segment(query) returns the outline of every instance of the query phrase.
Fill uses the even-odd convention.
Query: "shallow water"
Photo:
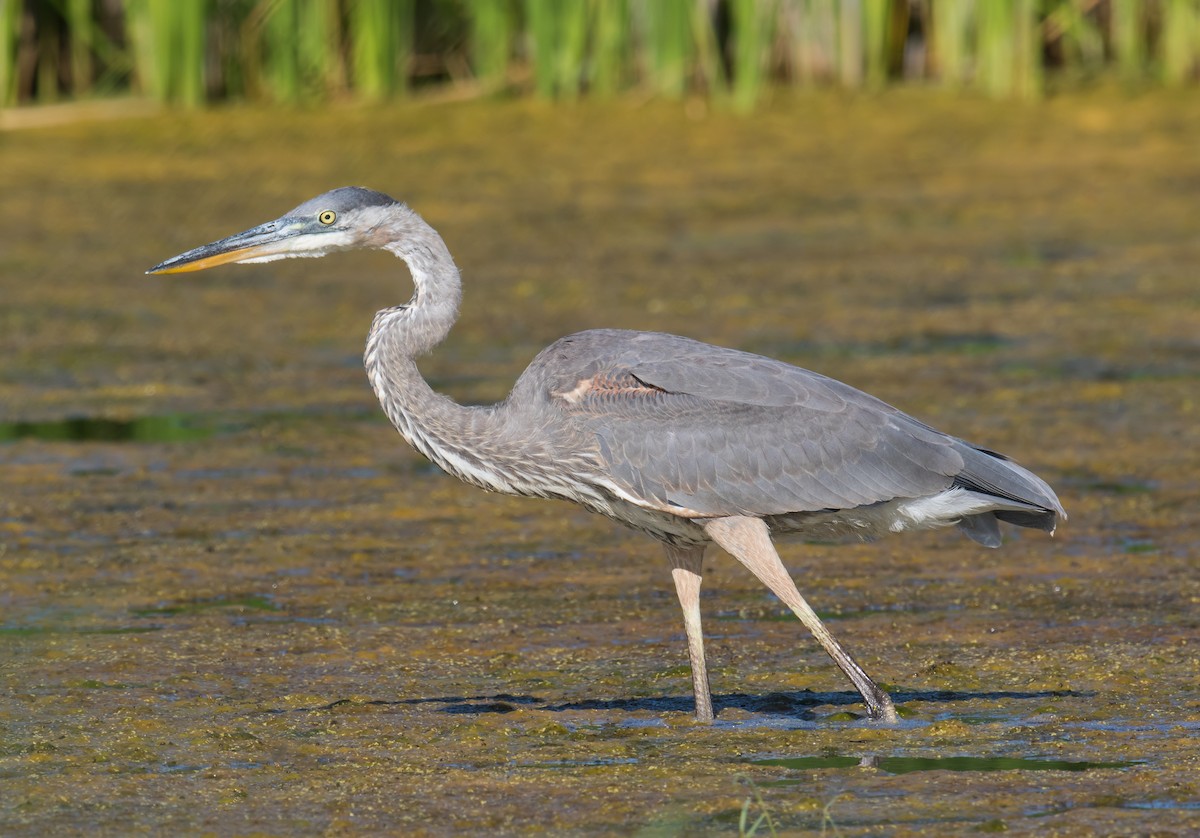
[[[776,765],[798,770],[852,768],[872,768],[894,775],[922,771],[993,772],[1000,771],[1083,771],[1099,769],[1125,768],[1138,764],[1131,762],[1108,763],[1066,760],[963,756],[947,757],[853,757],[825,756],[769,759],[756,761],[758,765]]]
[[[687,835],[736,832],[744,802],[791,834],[1123,833],[1200,831],[1199,701],[1200,294],[1196,291],[1200,100],[1098,96],[1020,108],[902,93],[882,100],[811,97],[778,104],[753,120],[659,106],[469,103],[303,113],[222,110],[0,135],[0,833],[526,833]],[[947,531],[863,545],[793,544],[782,551],[804,592],[869,671],[892,689],[903,716],[894,728],[863,721],[859,699],[794,619],[730,559],[709,556],[703,600],[718,724],[695,726],[678,608],[657,546],[565,505],[486,495],[447,478],[405,448],[374,405],[358,360],[373,311],[406,298],[411,286],[395,261],[378,253],[235,268],[174,279],[141,274],[161,259],[280,214],[311,195],[352,182],[403,196],[443,233],[467,281],[462,321],[423,368],[435,385],[467,402],[498,399],[537,350],[560,335],[592,325],[667,330],[781,357],[851,382],[946,430],[1016,457],[1056,485],[1072,518],[1053,540],[1026,530],[991,552]]]

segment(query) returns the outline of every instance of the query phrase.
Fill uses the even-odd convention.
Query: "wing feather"
[[[881,401],[833,379],[764,357],[656,333],[597,331],[575,335],[547,349],[542,372],[550,399],[597,439],[602,459],[613,478],[650,503],[689,508],[706,515],[772,515],[855,507],[903,497],[917,497],[947,489],[964,466],[958,443]],[[572,371],[551,377],[549,360],[556,360],[555,369]]]

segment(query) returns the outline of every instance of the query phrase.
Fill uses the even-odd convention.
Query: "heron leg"
[[[865,700],[869,717],[890,722],[899,720],[892,699],[872,680],[835,639],[798,591],[793,580],[782,563],[769,535],[766,524],[759,518],[738,516],[714,519],[703,525],[709,537],[743,564],[781,600],[791,609],[816,638],[834,661],[850,679]]]
[[[682,547],[666,544],[665,549],[672,566],[672,576],[682,609],[694,690],[696,720],[709,724],[714,719],[714,715],[706,666],[699,602],[699,596],[702,580],[702,563],[705,547]]]

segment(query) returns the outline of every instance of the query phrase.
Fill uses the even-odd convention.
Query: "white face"
[[[356,237],[348,230],[332,230],[300,234],[256,247],[251,247],[239,252],[247,254],[227,261],[234,263],[245,264],[269,262],[289,258],[320,258],[328,253],[353,248],[356,244]]]

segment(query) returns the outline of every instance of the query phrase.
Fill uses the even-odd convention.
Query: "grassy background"
[[[1195,84],[1200,56],[1200,0],[473,0],[0,0],[0,106],[130,92],[189,107],[230,98],[300,103],[338,99],[378,100],[421,88],[450,88],[459,94],[535,95],[558,100],[632,92],[646,96],[703,97],[749,111],[775,87],[825,85],[872,90],[895,84],[935,84],[1007,98],[1033,98],[1064,86],[1075,87],[1112,75],[1133,86]]]

